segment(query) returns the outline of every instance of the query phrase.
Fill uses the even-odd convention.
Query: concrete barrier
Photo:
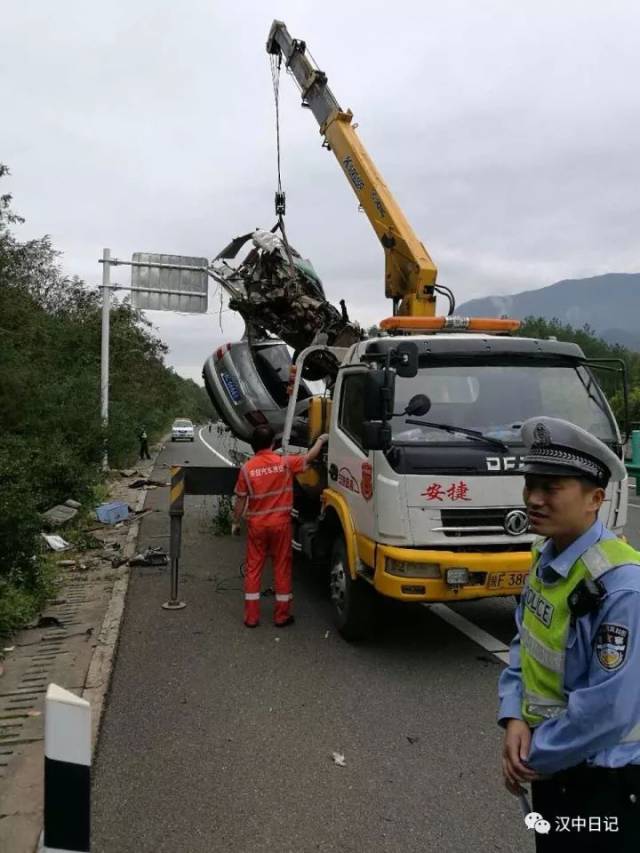
[[[43,853],[67,853],[71,851],[90,852],[90,777],[91,755],[91,711],[89,702],[54,684],[49,684],[45,702],[44,827]]]

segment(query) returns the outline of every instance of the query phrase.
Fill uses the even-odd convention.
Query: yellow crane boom
[[[352,123],[353,113],[342,109],[329,88],[326,74],[317,68],[307,52],[305,42],[292,38],[283,22],[274,19],[267,42],[267,52],[283,58],[287,67],[298,84],[302,95],[302,105],[310,109],[318,122],[325,146],[334,153],[384,249],[385,255],[385,295],[393,300],[394,314],[429,317],[435,315],[435,292],[437,269],[426,249],[415,233],[360,140]]]

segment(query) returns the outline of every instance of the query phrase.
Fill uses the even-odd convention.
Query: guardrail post
[[[181,545],[182,520],[184,513],[184,501],[186,469],[181,466],[171,466],[170,508],[170,599],[161,606],[165,609],[170,610],[183,609],[186,605],[184,601],[180,601],[178,597],[179,577],[179,564]]]
[[[86,853],[90,850],[90,776],[91,754],[91,711],[89,702],[54,684],[50,684],[47,691],[45,705],[44,825],[44,853],[79,851]]]

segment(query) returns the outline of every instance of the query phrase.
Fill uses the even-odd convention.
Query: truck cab
[[[524,450],[519,430],[524,420],[539,415],[563,418],[581,426],[621,454],[621,438],[614,416],[580,348],[576,344],[478,333],[457,333],[383,337],[353,345],[343,358],[333,391],[331,410],[322,427],[313,423],[314,407],[310,407],[310,427],[314,433],[329,425],[328,456],[312,488],[300,486],[296,503],[295,547],[312,560],[328,565],[332,597],[340,630],[349,638],[361,635],[372,606],[361,603],[371,591],[405,601],[456,601],[519,594],[529,569],[532,540],[523,503],[522,459]],[[382,370],[390,371],[392,395],[384,448],[371,446],[371,413],[380,415],[375,396]],[[627,482],[609,484],[600,519],[615,532],[621,534],[626,520]],[[415,349],[415,375],[405,376],[389,366],[389,356],[409,344]],[[421,418],[412,414],[416,398],[429,408]]]

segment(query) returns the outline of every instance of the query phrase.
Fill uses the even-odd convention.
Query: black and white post
[[[43,853],[67,853],[71,851],[90,852],[90,776],[91,754],[91,714],[89,702],[54,684],[50,684],[46,695],[45,716],[45,775],[44,798],[44,844]]]

